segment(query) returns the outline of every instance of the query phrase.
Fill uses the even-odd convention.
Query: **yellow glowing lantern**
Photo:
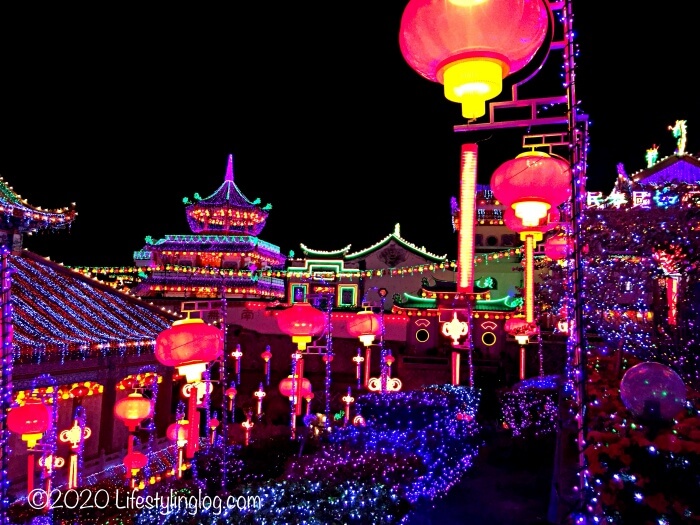
[[[400,26],[399,43],[402,54],[407,63],[424,78],[444,85],[445,98],[462,104],[462,116],[469,119],[477,118],[485,114],[485,102],[501,94],[503,78],[525,67],[534,57],[546,38],[549,25],[549,8],[544,0],[410,0],[404,10]]]

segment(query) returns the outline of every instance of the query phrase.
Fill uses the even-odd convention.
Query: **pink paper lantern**
[[[561,233],[549,237],[545,240],[544,249],[545,256],[554,261],[566,259],[573,251],[573,239],[568,235]]]
[[[402,54],[409,66],[426,79],[444,84],[446,99],[462,104],[462,113],[465,118],[475,118],[485,114],[485,101],[493,98],[501,92],[503,78],[524,68],[534,57],[545,40],[550,22],[548,5],[542,0],[410,0],[403,12],[399,33],[399,43]]]
[[[206,368],[206,364],[222,356],[224,343],[222,330],[207,324],[201,319],[184,319],[186,320],[175,321],[171,327],[159,333],[156,339],[155,357],[163,365],[176,367],[179,373],[186,376],[189,383],[201,378],[201,374]]]
[[[282,332],[292,336],[292,341],[297,344],[299,350],[304,350],[306,346],[312,339],[312,337],[321,333],[325,327],[326,321],[326,316],[322,311],[305,302],[297,302],[290,307],[280,312],[277,317],[278,326]]]
[[[515,215],[522,220],[524,226],[536,226],[546,217],[550,209],[557,207],[570,199],[572,188],[572,177],[569,163],[565,160],[539,151],[523,152],[515,158],[507,161],[500,165],[491,176],[490,186],[496,199],[506,206],[515,209]]]

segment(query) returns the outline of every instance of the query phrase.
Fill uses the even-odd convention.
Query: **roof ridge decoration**
[[[435,261],[443,261],[447,260],[447,254],[441,256],[427,251],[425,247],[419,247],[403,238],[400,233],[400,223],[396,223],[394,231],[376,243],[362,250],[349,254],[344,255],[347,259],[351,259],[361,257],[375,250],[391,241],[393,239],[406,248],[412,251],[417,252]]]
[[[301,248],[303,253],[307,255],[312,255],[335,256],[343,256],[351,249],[351,244],[337,250],[327,251],[311,249],[304,244],[300,243]]]
[[[22,198],[19,194],[0,177],[0,230],[7,230],[19,233],[32,232],[48,229],[57,230],[70,226],[77,215],[75,208],[75,203],[54,210],[44,209],[30,205],[27,200]]]
[[[262,201],[258,198],[253,201],[244,196],[234,181],[233,154],[229,154],[223,183],[209,196],[202,198],[198,194],[194,194],[194,203],[187,198],[182,201],[187,205],[186,212],[188,223],[193,233],[222,233],[245,234],[257,236],[263,229],[269,212],[272,208],[271,204],[267,204],[263,207],[259,206]]]

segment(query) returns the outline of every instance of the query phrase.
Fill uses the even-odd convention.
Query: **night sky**
[[[400,222],[402,237],[437,254],[456,258],[457,239],[450,222],[450,198],[458,193],[460,144],[479,143],[479,182],[488,183],[494,168],[521,152],[522,130],[456,133],[453,126],[465,123],[459,105],[445,100],[441,85],[426,80],[406,65],[398,46],[398,29],[406,0],[374,0],[370,2],[234,2],[234,7],[200,10],[178,8],[86,11],[64,5],[2,15],[1,41],[2,81],[0,176],[32,205],[55,209],[75,201],[78,215],[70,231],[40,233],[25,239],[25,247],[70,266],[133,265],[133,252],[144,247],[146,235],[189,234],[182,199],[210,195],[223,182],[228,154],[234,155],[235,182],[246,197],[273,206],[261,239],[300,254],[300,243],[325,251],[351,245],[354,252],[383,239]],[[673,154],[676,143],[668,127],[681,118],[688,121],[688,153],[700,153],[700,110],[696,90],[692,17],[668,3],[631,15],[625,3],[579,1],[573,3],[577,53],[577,94],[582,112],[590,116],[588,190],[611,190],[619,162],[632,174],[645,166],[645,150],[657,143],[661,157]],[[555,66],[557,93],[563,94],[559,54],[547,61]]]

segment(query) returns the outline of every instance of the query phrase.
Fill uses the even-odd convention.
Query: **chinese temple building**
[[[229,155],[224,181],[209,197],[201,198],[195,193],[194,200],[184,199],[186,216],[191,233],[183,235],[167,235],[160,240],[147,237],[145,246],[134,254],[135,266],[148,270],[148,276],[133,288],[132,293],[142,298],[156,302],[160,301],[220,299],[222,292],[230,299],[276,300],[283,297],[285,292],[284,280],[273,275],[273,270],[284,269],[286,257],[280,253],[279,247],[261,240],[258,236],[264,228],[271,205],[260,206],[260,199],[249,201],[234,182],[233,155]]]
[[[70,429],[77,401],[85,410],[85,424],[91,437],[85,442],[84,455],[87,461],[96,460],[100,451],[107,454],[122,449],[127,437],[127,430],[114,423],[112,407],[120,395],[118,386],[124,378],[146,370],[161,382],[168,371],[157,364],[153,355],[156,336],[178,317],[22,248],[24,234],[69,228],[77,215],[73,205],[55,210],[46,210],[29,204],[0,178],[0,241],[2,293],[2,367],[0,371],[0,468],[2,475],[2,501],[6,500],[8,488],[25,485],[17,479],[26,479],[28,446],[20,436],[6,429],[7,415],[33,398],[39,399],[53,410],[55,423],[36,446],[45,454],[63,454],[67,451],[56,449],[59,432]],[[159,400],[169,409],[171,396],[167,388]],[[67,467],[56,471],[57,480],[66,479]],[[159,421],[163,431],[168,422]]]

